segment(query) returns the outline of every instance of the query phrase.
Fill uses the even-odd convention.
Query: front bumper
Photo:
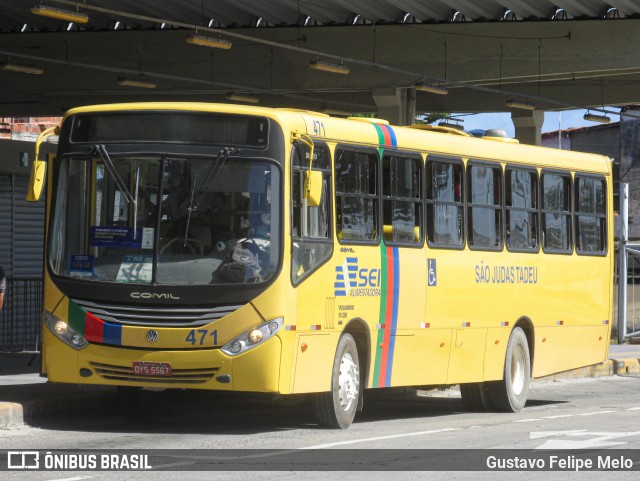
[[[229,391],[260,392],[278,392],[280,371],[281,339],[276,336],[250,351],[232,358],[217,349],[151,350],[92,344],[81,350],[75,350],[58,339],[46,328],[44,334],[45,356],[44,361],[48,379],[53,382],[102,385],[133,386],[152,388],[181,388]],[[133,361],[141,361],[171,364],[172,376],[145,376],[133,374]]]

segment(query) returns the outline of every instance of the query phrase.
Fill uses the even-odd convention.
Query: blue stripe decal
[[[397,146],[397,140],[396,135],[393,129],[389,126],[384,126],[388,129],[389,135],[391,139],[392,146]]]
[[[389,343],[388,366],[385,378],[385,386],[390,387],[391,385],[391,376],[393,368],[393,363],[398,316],[399,296],[400,269],[399,256],[399,252],[397,247],[393,247],[393,254],[394,276],[393,286],[394,286],[393,292],[392,317],[391,334],[389,338]]]
[[[121,338],[122,336],[122,326],[118,324],[113,324],[104,322],[103,331],[103,341],[105,344],[120,345],[122,344]]]

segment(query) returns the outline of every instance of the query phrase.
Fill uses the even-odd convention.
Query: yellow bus
[[[320,425],[346,429],[363,406],[363,392],[369,389],[460,385],[463,402],[471,410],[519,411],[525,405],[530,379],[601,362],[607,358],[612,302],[613,262],[611,160],[600,156],[521,145],[503,137],[476,138],[450,129],[426,126],[392,127],[385,120],[334,117],[308,111],[199,103],[130,103],[76,108],[66,114],[60,127],[57,157],[48,162],[42,373],[52,382],[118,386],[131,411],[150,412],[150,401],[135,394],[141,389],[197,389],[310,396]],[[34,161],[29,197],[36,200],[43,187],[45,163]]]

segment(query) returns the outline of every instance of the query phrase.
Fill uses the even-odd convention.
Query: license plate
[[[172,375],[172,369],[170,363],[158,362],[153,362],[133,361],[133,374],[143,376],[152,376],[167,377]]]

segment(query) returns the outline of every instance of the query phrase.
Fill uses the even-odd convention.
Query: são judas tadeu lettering
[[[475,266],[475,282],[478,284],[538,284],[538,267],[532,266],[512,266],[496,265],[492,266],[484,264],[479,264]]]

